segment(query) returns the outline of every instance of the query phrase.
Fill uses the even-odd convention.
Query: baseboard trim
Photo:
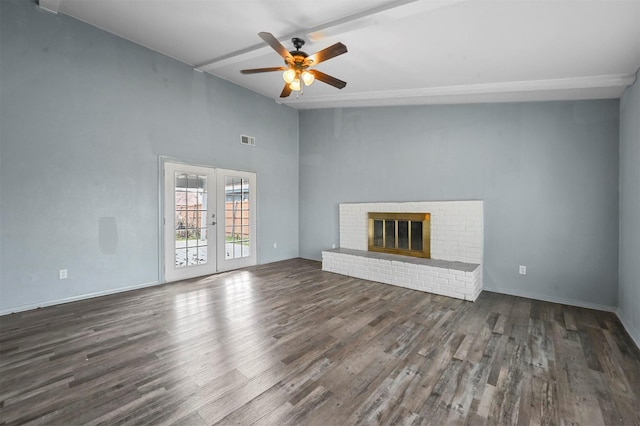
[[[591,303],[577,300],[552,297],[524,292],[510,289],[498,288],[486,289],[482,290],[532,299],[539,300],[584,308],[597,310],[615,313],[624,328],[639,349],[640,347],[640,330],[639,330],[633,326],[629,319],[624,316],[622,311],[618,307]]]
[[[520,297],[567,305],[572,306],[603,311],[612,312],[617,314],[618,310],[616,306],[597,304],[572,299],[568,299],[537,294],[527,293],[529,292],[510,289],[500,288],[486,289],[485,287],[484,291],[488,291]]]
[[[14,307],[4,309],[0,310],[0,316],[13,313],[17,313],[40,308],[72,302],[103,296],[124,292],[157,285],[164,284],[159,281],[154,281],[140,284],[97,292],[84,294],[65,298],[52,300]]]
[[[638,348],[640,349],[640,329],[633,326],[631,322],[624,314],[619,308],[616,313],[620,321],[627,332]]]

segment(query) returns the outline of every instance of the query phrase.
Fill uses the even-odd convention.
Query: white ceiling
[[[486,102],[616,98],[633,82],[640,63],[640,0],[395,0],[39,0],[42,8],[74,17],[239,85],[283,103],[299,108]],[[280,73],[242,75],[240,69],[283,66],[282,58],[257,36],[260,31],[272,32],[288,49],[293,50],[290,38],[296,35],[308,41],[303,50],[310,54],[339,41],[348,47],[348,53],[319,64],[316,68],[349,83],[342,91],[317,81],[299,97],[278,98],[284,84]]]

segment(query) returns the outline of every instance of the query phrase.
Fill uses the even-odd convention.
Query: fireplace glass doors
[[[368,250],[373,251],[398,254],[417,257],[430,258],[430,213],[368,213]]]

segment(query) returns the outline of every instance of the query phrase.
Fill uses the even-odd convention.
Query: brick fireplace
[[[468,300],[475,300],[482,289],[483,227],[483,201],[438,201],[433,202],[379,203],[347,203],[339,205],[340,235],[340,248],[331,250],[323,251],[323,270],[366,279]],[[369,216],[370,212],[419,213],[428,212],[430,216],[430,249],[431,259],[404,256],[396,254],[369,252]]]

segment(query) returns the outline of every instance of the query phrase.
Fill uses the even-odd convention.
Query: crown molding
[[[610,75],[556,79],[448,86],[356,93],[348,93],[325,96],[309,96],[279,100],[275,102],[301,109],[343,107],[430,104],[506,102],[619,98],[627,86],[635,81],[635,74]]]

